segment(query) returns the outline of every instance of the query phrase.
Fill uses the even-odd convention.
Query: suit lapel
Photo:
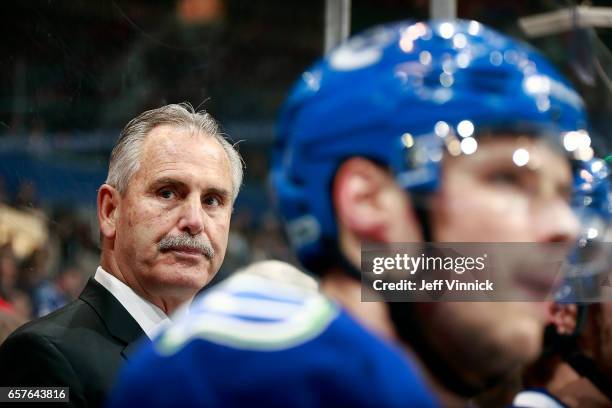
[[[137,349],[138,349],[140,345],[146,342],[150,342],[150,339],[143,334],[143,336],[130,343],[128,343],[122,351],[121,353],[123,357],[128,361],[133,354]]]
[[[94,279],[90,278],[88,282],[80,296],[81,299],[92,307],[106,326],[111,335],[125,344],[122,355],[126,360],[140,342],[138,340],[146,336],[143,330],[135,320],[121,304],[110,292]]]

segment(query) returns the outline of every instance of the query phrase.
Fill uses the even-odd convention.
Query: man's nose
[[[536,241],[544,243],[552,242],[566,243],[571,246],[576,240],[580,231],[580,222],[576,215],[565,200],[558,198],[559,199],[549,200],[539,206],[535,222],[536,234]]]
[[[178,227],[181,231],[187,232],[193,236],[200,234],[204,228],[204,220],[206,216],[199,196],[195,195],[190,195],[184,200],[181,211]]]

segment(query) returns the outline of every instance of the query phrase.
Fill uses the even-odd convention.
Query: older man
[[[127,124],[111,154],[108,178],[98,191],[98,217],[101,235],[101,264],[78,299],[60,310],[24,326],[9,337],[0,349],[0,386],[69,386],[70,404],[77,406],[99,406],[118,369],[129,353],[131,346],[143,335],[151,338],[155,332],[181,304],[188,302],[212,279],[220,267],[226,251],[232,207],[242,181],[243,172],[241,157],[221,134],[214,119],[206,113],[196,112],[188,105],[170,105],[145,112]]]

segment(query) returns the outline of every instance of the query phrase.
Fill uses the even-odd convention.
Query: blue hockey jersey
[[[135,353],[120,375],[109,401],[111,407],[414,407],[432,407],[437,405],[416,369],[400,350],[371,334],[334,303],[322,295],[315,289],[246,273],[235,275],[195,300],[186,314]]]

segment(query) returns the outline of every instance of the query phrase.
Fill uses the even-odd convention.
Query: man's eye
[[[488,178],[492,183],[508,186],[518,186],[522,183],[520,177],[516,173],[508,171],[498,171],[500,172],[495,172],[491,174]]]
[[[167,199],[171,199],[174,197],[174,193],[172,190],[168,189],[163,189],[158,192],[158,193],[161,198]]]
[[[203,201],[205,205],[214,207],[219,206],[223,203],[221,201],[218,197],[212,196],[207,196]]]

